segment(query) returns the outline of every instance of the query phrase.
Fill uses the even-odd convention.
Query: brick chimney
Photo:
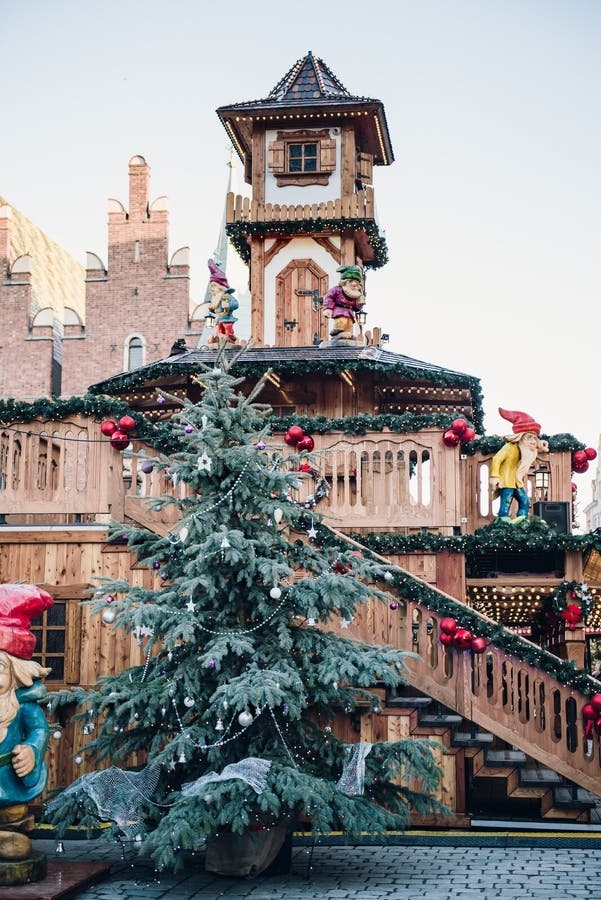
[[[145,221],[148,217],[150,167],[142,156],[137,155],[131,158],[129,162],[129,206],[128,213],[130,222]]]

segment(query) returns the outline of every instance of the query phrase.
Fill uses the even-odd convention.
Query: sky
[[[84,0],[0,0],[2,23],[0,82],[4,85],[0,154],[0,194],[83,264],[88,249],[106,261],[107,198],[128,199],[128,159],[139,153],[151,164],[151,194],[169,196],[171,251],[185,244],[191,247],[192,296],[201,300],[223,210],[229,153],[226,134],[215,113],[217,106],[265,97],[289,67],[309,50],[323,59],[351,93],[383,101],[395,154],[393,165],[375,169],[375,196],[380,224],[386,233],[390,263],[368,276],[368,324],[390,333],[390,350],[480,377],[483,387],[486,434],[508,433],[497,407],[522,410],[537,418],[546,434],[568,433],[597,448],[601,429],[598,365],[601,336],[598,305],[601,280],[601,3],[596,0],[382,0],[375,4],[348,0],[343,4],[301,4],[146,0],[94,3]],[[593,470],[575,477],[581,510],[591,498]]]

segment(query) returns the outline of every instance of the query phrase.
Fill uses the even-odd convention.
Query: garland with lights
[[[364,232],[374,252],[374,260],[364,260],[364,268],[376,269],[385,265],[389,259],[387,243],[374,220],[366,218],[335,218],[331,219],[317,218],[298,221],[270,222],[235,222],[226,225],[226,232],[234,248],[244,262],[250,263],[250,249],[247,238],[258,235],[265,236],[323,233],[325,228],[338,232]]]
[[[591,549],[601,552],[601,529],[582,535],[559,533],[540,518],[536,517],[531,520],[517,525],[502,522],[498,519],[470,534],[451,536],[418,532],[407,535],[396,533],[349,533],[350,537],[376,552],[385,555],[418,552],[442,552],[470,554],[484,553],[490,550],[529,551],[585,551]]]
[[[561,683],[577,690],[587,697],[597,692],[598,682],[582,670],[576,668],[574,661],[561,660],[553,654],[534,644],[500,624],[488,620],[459,601],[455,600],[391,564],[384,575],[384,580],[388,588],[395,587],[401,598],[417,602],[445,617],[451,617],[462,623],[462,628],[470,631],[514,657],[544,671]],[[319,529],[316,540],[336,544],[341,547],[347,546],[347,542],[322,524]],[[363,549],[369,552],[370,548],[364,542]],[[365,534],[358,537],[365,538]]]
[[[473,424],[477,432],[483,429],[483,396],[479,379],[474,377],[441,370],[434,372],[430,369],[409,365],[400,361],[384,362],[371,358],[339,359],[317,357],[312,359],[273,359],[272,366],[275,373],[286,378],[305,376],[309,374],[336,375],[343,370],[350,372],[376,372],[388,375],[393,374],[413,382],[421,380],[438,386],[462,388],[470,392],[473,411]],[[110,394],[133,389],[161,378],[198,374],[203,368],[203,362],[171,362],[159,361],[139,370],[122,374],[90,386],[89,394]],[[236,361],[233,368],[235,374],[254,379],[260,379],[264,374],[267,363],[265,359],[253,361],[247,357]]]

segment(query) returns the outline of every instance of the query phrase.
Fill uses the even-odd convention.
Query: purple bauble
[[[217,668],[216,667],[216,660],[214,659],[210,659],[208,664],[208,668],[213,669]]]
[[[257,442],[256,446],[258,450],[262,450],[265,449],[266,445],[264,441],[261,440]]]
[[[165,403],[165,398],[161,396],[160,395],[157,399],[157,404],[162,405]]]
[[[124,543],[128,543],[129,537],[129,535],[125,534],[121,536],[121,541]]]
[[[398,602],[394,601],[392,601],[391,603],[390,601],[389,608],[392,610],[396,610],[398,607]]]
[[[146,461],[141,464],[140,468],[142,472],[146,474],[149,474],[153,471],[154,467],[153,463],[149,461]]]
[[[186,425],[184,431],[185,429],[185,433],[189,434],[193,433],[194,429],[193,426],[189,425]]]
[[[162,580],[166,580],[168,578],[168,574],[164,572],[162,572],[161,571],[160,576]]]
[[[160,568],[161,563],[157,561],[156,560],[153,564],[153,568],[156,570]]]

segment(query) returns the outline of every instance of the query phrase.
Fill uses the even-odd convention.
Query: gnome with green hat
[[[340,266],[337,270],[340,275],[340,282],[326,293],[323,302],[323,310],[325,316],[332,319],[332,328],[329,335],[335,340],[355,340],[353,333],[353,326],[357,319],[357,314],[365,303],[365,297],[363,293],[363,276],[361,268],[356,265]]]

